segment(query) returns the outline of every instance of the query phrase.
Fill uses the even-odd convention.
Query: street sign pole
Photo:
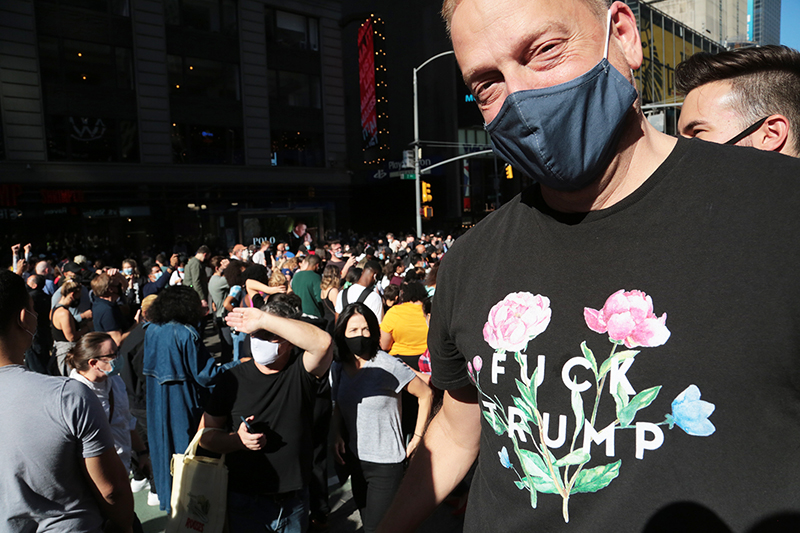
[[[419,129],[418,106],[417,72],[433,60],[446,55],[454,54],[454,51],[450,50],[436,55],[430,58],[417,67],[413,68],[413,100],[414,122],[414,140],[413,144],[414,154],[415,196],[415,209],[416,231],[418,239],[422,236],[421,195],[420,185],[420,148]]]

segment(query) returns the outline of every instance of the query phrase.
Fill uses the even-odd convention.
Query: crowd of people
[[[229,473],[229,518],[231,531],[277,530],[302,532],[326,527],[328,512],[328,448],[331,441],[341,481],[352,478],[353,493],[367,531],[375,531],[399,486],[406,462],[420,443],[434,403],[427,352],[427,325],[439,262],[455,240],[434,235],[396,240],[393,234],[349,242],[314,242],[305,231],[296,243],[267,241],[257,246],[234,245],[222,255],[201,244],[193,256],[157,254],[154,259],[128,257],[110,265],[81,255],[57,259],[44,254],[34,261],[35,246],[12,245],[14,277],[25,283],[37,322],[30,346],[24,351],[24,366],[38,374],[65,377],[82,384],[98,398],[104,414],[96,424],[109,423],[114,448],[130,478],[131,491],[149,489],[148,503],[170,512],[172,454],[183,452],[198,430],[219,429],[202,435],[200,444],[207,452],[225,454]],[[133,514],[130,526],[140,532],[141,524]],[[40,518],[29,508],[31,521]]]

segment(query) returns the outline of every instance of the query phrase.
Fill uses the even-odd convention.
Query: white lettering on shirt
[[[568,389],[577,391],[578,392],[582,392],[587,390],[592,386],[589,382],[585,380],[579,383],[572,383],[570,376],[570,370],[576,366],[580,366],[586,369],[592,369],[589,361],[582,357],[574,357],[567,361],[562,369],[562,381]]]
[[[583,428],[584,433],[583,444],[583,450],[590,454],[591,441],[598,445],[605,441],[605,452],[607,457],[613,457],[615,453],[615,433],[616,421],[612,423],[604,429],[599,432],[596,431],[589,420],[585,420]]]
[[[499,374],[505,374],[505,369],[498,364],[506,361],[506,352],[494,352],[492,360],[492,381],[495,386],[498,382],[498,378],[497,380]]]
[[[565,443],[566,439],[567,419],[566,415],[559,415],[559,419],[558,436],[556,440],[551,440],[549,436],[550,430],[549,432],[550,413],[543,413],[542,418],[544,443],[550,448],[556,449],[561,447]]]
[[[632,365],[634,361],[633,357],[625,360],[623,360],[622,364],[612,364],[610,372],[610,391],[613,392],[617,391],[618,385],[622,385],[624,391],[630,396],[637,394],[625,375]]]
[[[638,459],[643,459],[644,454],[644,450],[654,450],[659,448],[664,442],[664,436],[663,432],[659,426],[653,423],[647,422],[636,422],[636,446],[635,457]],[[649,440],[645,439],[648,432],[653,434],[653,439]]]

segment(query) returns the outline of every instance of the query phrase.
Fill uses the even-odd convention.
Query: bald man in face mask
[[[443,9],[459,67],[484,119],[496,155],[537,182],[467,232],[447,254],[438,275],[428,338],[434,386],[445,391],[443,406],[429,426],[380,531],[413,531],[427,512],[444,499],[478,459],[465,514],[464,532],[706,530],[715,528],[746,531],[783,513],[800,516],[800,457],[785,457],[800,439],[800,393],[785,373],[797,367],[800,345],[794,325],[800,320],[800,285],[795,266],[800,259],[800,162],[782,155],[667,136],[653,129],[642,113],[632,73],[643,64],[641,31],[627,3],[596,0],[446,0]],[[477,261],[483,257],[503,257],[495,265]],[[778,471],[790,486],[773,482]]]

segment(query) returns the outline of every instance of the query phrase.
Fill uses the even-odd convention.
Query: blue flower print
[[[501,464],[508,469],[512,468],[512,464],[510,460],[507,448],[504,446],[498,454],[500,459]]]
[[[676,424],[688,434],[694,436],[709,436],[715,432],[715,427],[708,419],[715,409],[715,404],[700,400],[700,390],[696,385],[692,384],[675,398],[672,403],[672,414],[666,416],[666,420],[669,424],[670,430]]]

